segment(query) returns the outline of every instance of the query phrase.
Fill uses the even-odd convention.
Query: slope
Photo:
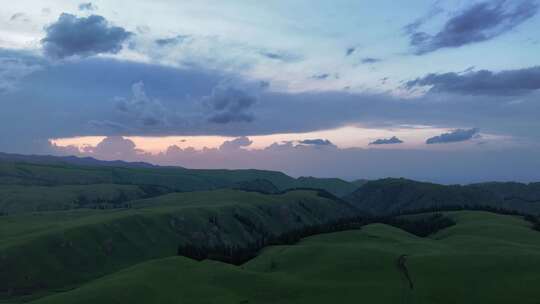
[[[349,194],[358,187],[354,184],[338,179],[303,178],[295,179],[281,172],[251,169],[241,170],[210,170],[188,169],[180,167],[164,167],[148,165],[138,163],[91,161],[74,157],[68,158],[49,156],[23,156],[13,157],[0,157],[0,185],[52,186],[102,184],[142,185],[147,186],[157,186],[167,188],[170,192],[201,191],[223,188],[235,188],[238,184],[260,180],[266,180],[281,191],[294,188],[315,188],[325,190],[338,196]]]
[[[344,199],[360,209],[379,215],[395,214],[433,209],[445,210],[455,208],[472,208],[487,207],[540,215],[540,192],[538,184],[500,183],[493,183],[466,185],[444,185],[420,182],[404,179],[387,178],[368,182],[346,197]]]
[[[0,283],[0,294],[5,298],[34,294],[72,286],[118,270],[125,267],[150,259],[175,255],[179,245],[185,244],[211,248],[222,246],[233,246],[240,247],[257,242],[262,242],[270,236],[279,235],[308,226],[327,223],[350,216],[355,212],[349,205],[320,196],[316,191],[292,191],[275,195],[265,195],[260,193],[228,190],[218,190],[205,192],[175,193],[138,201],[131,201],[131,209],[101,210],[85,210],[26,214],[0,217]]]
[[[327,234],[307,238],[297,245],[269,247],[255,259],[239,267],[212,261],[196,262],[183,257],[173,257],[146,262],[94,281],[74,290],[41,299],[35,304],[58,303],[288,303],[432,303],[436,304],[457,303],[512,303],[519,299],[519,304],[537,303],[540,296],[540,233],[531,230],[528,223],[517,217],[481,212],[448,212],[458,225],[443,230],[428,238],[420,238],[386,225],[374,224],[359,230]]]

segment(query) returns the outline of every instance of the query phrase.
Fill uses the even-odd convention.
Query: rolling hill
[[[128,201],[155,196],[169,192],[166,188],[149,186],[107,184],[90,184],[88,185],[76,185],[56,186],[52,187],[42,186],[4,185],[0,185],[0,214],[16,214],[32,212],[45,211],[66,210],[80,208],[99,208],[103,209],[116,208],[125,208]]]
[[[424,210],[472,209],[485,207],[531,214],[540,214],[540,183],[523,184],[519,183],[489,183],[465,185],[444,185],[414,181],[405,179],[388,178],[374,181],[369,181],[352,193],[343,198],[359,209],[375,215],[385,215],[414,212]]]
[[[351,216],[356,211],[346,203],[319,196],[316,191],[294,191],[273,195],[266,195],[254,192],[223,190],[204,192],[174,193],[147,199],[131,201],[128,209],[63,211],[25,214],[0,217],[0,281],[4,282],[0,288],[0,293],[7,297],[29,295],[75,285],[150,259],[175,255],[179,245],[189,245],[203,248],[236,247],[242,248],[255,243],[263,245],[273,238],[309,226],[325,224]]]
[[[296,179],[280,172],[260,170],[209,170],[187,169],[180,167],[166,167],[154,166],[142,163],[110,162],[96,160],[89,158],[42,156],[27,156],[4,154],[0,159],[0,185],[49,186],[81,185],[98,184],[141,185],[166,188],[171,192],[201,191],[225,188],[236,188],[239,184],[261,180],[266,180],[280,191],[295,188],[313,188],[325,190],[338,196],[343,196],[352,192],[357,188],[356,184],[337,179],[302,178]]]
[[[145,262],[93,281],[73,290],[46,297],[32,303],[40,304],[57,303],[308,303],[351,303],[355,302],[380,303],[512,303],[519,297],[519,304],[537,303],[540,296],[540,233],[532,230],[529,224],[518,217],[466,211],[447,213],[458,223],[424,239],[382,224],[373,224],[357,230],[327,234],[306,238],[297,245],[269,247],[256,258],[240,267],[209,260],[198,262],[182,257],[172,257]]]
[[[540,263],[540,220],[531,215],[540,214],[540,183],[488,183],[450,186],[399,179],[348,182],[337,178],[291,177],[280,172],[260,170],[199,170],[176,167],[162,167],[141,163],[107,162],[89,159],[1,155],[0,161],[0,303],[344,303],[363,301],[370,303],[508,303],[514,294],[519,294],[520,303],[537,303]],[[505,293],[491,292],[501,281],[506,287]],[[502,215],[477,210],[486,210],[508,214]]]

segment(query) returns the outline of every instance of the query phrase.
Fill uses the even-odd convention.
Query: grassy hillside
[[[99,160],[91,157],[63,156],[41,155],[30,155],[6,153],[0,152],[0,161],[18,162],[27,163],[45,164],[68,165],[102,166],[115,167],[149,168],[156,166],[154,165],[143,162],[128,162],[120,160],[110,161]]]
[[[540,204],[540,182],[526,184],[513,182],[491,182],[487,183],[473,184],[468,187],[480,189],[485,191],[489,191],[495,195],[497,199],[504,202],[509,206],[513,204]]]
[[[0,185],[52,186],[102,184],[147,185],[164,187],[172,191],[202,191],[223,188],[236,188],[239,184],[262,180],[268,181],[280,191],[294,188],[315,188],[325,190],[338,196],[342,196],[350,193],[356,189],[358,185],[338,179],[301,178],[295,179],[280,172],[260,170],[205,170],[187,169],[179,167],[163,167],[129,163],[92,161],[70,163],[62,162],[63,158],[48,157],[44,158],[36,157],[35,162],[33,156],[27,156],[12,159],[0,157]]]
[[[447,212],[453,220],[438,215],[402,215],[420,210],[474,209],[486,207],[540,215],[540,184],[498,183],[447,186],[400,179],[347,182],[339,179],[303,177],[296,179],[279,172],[259,170],[194,170],[177,167],[160,167],[142,163],[104,162],[88,159],[44,157],[36,159],[31,156],[15,157],[0,154],[0,302],[76,303],[348,303],[361,301],[375,303],[509,303],[517,293],[521,303],[538,303],[539,293],[534,287],[540,282],[540,233],[531,229],[531,222],[539,220],[530,216],[529,223],[518,217],[474,211]],[[374,221],[388,223],[366,225],[360,230],[326,234],[304,239],[299,245],[268,247],[259,255],[260,249],[270,244],[293,244],[302,236],[360,226]],[[213,261],[197,262],[177,254],[200,259],[209,258],[239,264],[257,256],[240,267]],[[398,217],[366,217],[366,213],[376,216],[402,214]],[[408,233],[425,236],[442,228],[446,228],[424,239]],[[505,292],[492,292],[503,284]]]
[[[248,191],[260,192],[261,193],[272,194],[280,192],[280,190],[273,184],[269,181],[264,179],[254,179],[256,180],[252,180],[240,182],[233,186],[233,189]]]
[[[538,303],[540,291],[537,287],[540,283],[540,233],[531,229],[529,224],[518,217],[498,215],[484,212],[452,212],[448,213],[458,224],[426,238],[420,238],[395,228],[380,224],[373,224],[358,230],[321,235],[307,238],[297,245],[269,247],[258,257],[239,267],[212,261],[196,262],[183,257],[173,257],[145,262],[94,281],[74,290],[43,298],[33,303],[279,303],[427,303],[434,304],[457,303]]]
[[[128,201],[158,195],[167,192],[167,189],[157,187],[129,185],[101,184],[92,184],[90,185],[82,185],[50,186],[52,187],[40,186],[0,185],[0,214],[13,214],[29,212],[61,210],[65,210],[77,208],[114,208],[125,207]]]
[[[304,177],[299,177],[296,181],[298,187],[314,188],[319,189],[323,189],[340,197],[347,195],[358,189],[359,185],[353,182],[348,182],[338,178],[326,178]]]
[[[285,187],[295,180],[280,172],[256,170],[192,170],[175,167],[158,167],[142,168],[124,167],[90,166],[63,164],[50,164],[19,162],[0,161],[0,184],[38,185],[49,186],[105,183],[120,184],[155,185],[167,187],[176,191],[187,191],[206,190],[229,186],[235,183],[259,178],[263,178],[268,180],[278,187]]]
[[[443,209],[453,207],[469,208],[483,206],[518,211],[523,213],[540,214],[540,187],[538,183],[527,184],[513,183],[490,183],[461,186],[462,185],[452,185],[448,186],[430,183],[419,182],[405,179],[397,179],[389,178],[368,182],[349,195],[344,198],[358,208],[377,215],[392,214],[427,209]]]
[[[148,199],[131,202],[132,209],[100,210],[83,210],[27,214],[0,217],[0,282],[0,292],[4,298],[69,287],[150,259],[175,255],[180,244],[194,244],[205,247],[228,246],[242,246],[259,241],[269,235],[278,235],[307,226],[329,222],[349,216],[354,212],[349,205],[320,196],[314,191],[294,191],[276,195],[264,195],[260,193],[228,190],[218,190],[206,192],[175,193]]]

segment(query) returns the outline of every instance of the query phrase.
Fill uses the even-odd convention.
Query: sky
[[[294,176],[340,177],[344,179],[402,177],[445,183],[468,183],[492,180],[539,181],[540,177],[540,6],[539,0],[443,1],[414,0],[398,7],[395,1],[213,1],[127,1],[17,0],[4,5],[0,13],[0,151],[12,153],[90,156],[100,159],[138,161],[195,168],[253,168],[283,171]]]

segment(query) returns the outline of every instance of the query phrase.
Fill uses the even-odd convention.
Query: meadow
[[[540,277],[539,184],[491,183],[468,185],[441,185],[398,179],[350,182],[334,178],[291,177],[279,172],[259,170],[199,170],[102,161],[64,159],[31,161],[28,157],[7,161],[4,155],[0,162],[0,303],[345,303],[362,301],[373,303],[507,303],[518,297],[521,303],[538,303]]]
[[[513,303],[517,297],[520,303],[538,303],[540,291],[537,287],[540,282],[540,233],[530,229],[530,224],[518,217],[475,211],[462,211],[446,213],[458,223],[424,239],[387,225],[373,224],[356,230],[326,234],[305,238],[297,245],[268,247],[256,258],[240,266],[236,266],[210,260],[198,262],[182,257],[171,257],[145,262],[101,278],[73,290],[41,299],[34,303],[350,303],[355,302],[378,303]]]

